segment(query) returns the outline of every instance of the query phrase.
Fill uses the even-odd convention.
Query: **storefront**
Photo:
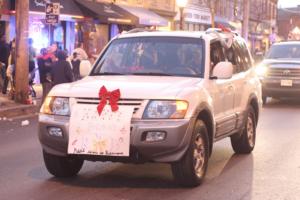
[[[109,40],[118,34],[125,30],[126,31],[132,29],[138,22],[138,18],[115,4],[102,2],[96,2],[81,0],[74,0],[86,18],[86,20],[76,23],[76,32],[78,36],[76,40],[79,42],[83,42],[88,54],[92,57],[96,57],[102,50]]]
[[[272,24],[268,21],[263,21],[259,23],[255,21],[250,21],[249,24],[249,38],[251,46],[251,51],[253,52],[257,50],[258,49],[264,52],[265,52],[269,49],[271,44],[270,41],[271,27]]]
[[[139,27],[165,27],[169,25],[168,20],[149,10],[140,6],[131,6],[127,3],[117,4],[101,2],[95,2],[83,0],[74,0],[78,5],[83,13],[83,15],[91,18],[94,20],[82,23],[78,23],[78,32],[84,32],[83,37],[85,42],[85,46],[88,51],[89,55],[98,55],[109,40],[124,31],[128,31],[134,28]]]
[[[75,25],[76,23],[84,20],[84,16],[81,10],[73,0],[65,0],[61,1],[57,0],[53,0],[50,2],[56,3],[54,2],[60,3],[60,10],[59,23],[55,24],[45,24],[45,5],[44,1],[33,0],[35,1],[30,1],[29,7],[30,11],[29,24],[29,37],[33,39],[35,48],[39,49],[47,47],[53,43],[57,43],[59,48],[67,50],[68,52],[72,52],[75,46],[74,46],[76,39]]]

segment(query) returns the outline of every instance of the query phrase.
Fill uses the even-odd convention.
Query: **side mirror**
[[[214,67],[213,71],[213,75],[211,75],[215,78],[220,79],[230,79],[232,77],[233,73],[233,66],[231,62],[220,62]]]
[[[79,72],[80,70],[80,75],[81,77],[85,77],[88,76],[92,68],[92,66],[89,60],[82,60],[80,63],[80,67]]]

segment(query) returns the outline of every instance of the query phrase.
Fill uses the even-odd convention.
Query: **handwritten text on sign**
[[[110,107],[106,106],[103,110],[102,114],[99,116],[96,105],[81,104],[77,104],[73,106],[70,122],[69,135],[68,154],[88,154],[93,155],[116,156],[129,156],[130,136],[130,123],[134,108],[129,106],[120,106],[118,112],[112,112]]]

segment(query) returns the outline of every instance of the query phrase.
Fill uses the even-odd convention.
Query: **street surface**
[[[152,199],[203,200],[207,199],[216,200],[296,200],[300,199],[300,102],[288,100],[284,101],[272,100],[262,111],[257,133],[256,147],[251,155],[235,155],[232,150],[229,139],[216,143],[209,164],[208,171],[205,181],[199,188],[182,188],[173,182],[169,165],[163,164],[151,164],[137,165],[114,163],[86,162],[77,177],[69,179],[61,179],[53,178],[47,171],[44,165],[40,146],[37,135],[37,117],[29,118],[30,125],[26,126],[21,126],[22,119],[11,121],[0,121],[0,200],[32,199],[37,200],[70,199],[74,200],[78,199],[125,200],[130,199],[141,200]]]

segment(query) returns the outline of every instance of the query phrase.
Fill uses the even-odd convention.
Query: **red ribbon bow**
[[[230,34],[231,30],[231,29],[224,26],[225,25],[220,24],[216,27],[218,28],[222,29],[220,30],[224,32],[229,32]]]
[[[114,112],[118,111],[119,107],[118,106],[118,102],[120,98],[121,94],[119,89],[110,92],[108,91],[107,90],[105,86],[102,86],[99,91],[99,95],[100,101],[98,107],[97,105],[97,109],[99,116],[100,116],[104,108],[107,103],[107,99],[108,100],[111,107],[112,112]]]

